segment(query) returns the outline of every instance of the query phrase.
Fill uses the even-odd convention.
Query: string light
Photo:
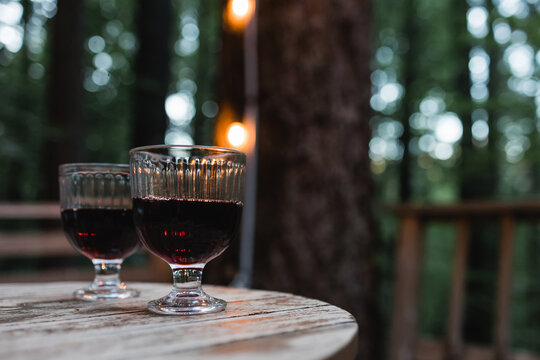
[[[230,124],[227,133],[227,138],[229,142],[232,146],[236,148],[240,148],[244,146],[246,142],[247,138],[247,133],[244,124],[238,122],[234,122]]]
[[[224,12],[223,16],[224,20],[224,24],[227,30],[238,31],[242,31],[250,20],[254,12],[255,4],[255,0],[229,0]]]
[[[249,0],[233,0],[232,3],[232,9],[235,15],[239,17],[244,17],[249,14],[248,13],[250,9],[250,4]]]

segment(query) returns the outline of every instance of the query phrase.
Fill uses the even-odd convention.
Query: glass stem
[[[201,286],[202,275],[203,267],[191,267],[189,268],[172,268],[173,274],[173,291],[181,293],[195,293],[199,294],[203,293]]]
[[[119,273],[121,268],[122,261],[114,260],[109,261],[103,260],[93,260],[95,271],[95,277],[93,282],[90,287],[90,288],[117,287],[121,286],[122,284],[119,277]]]

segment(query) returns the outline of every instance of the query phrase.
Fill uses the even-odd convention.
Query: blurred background
[[[254,270],[253,286],[285,290],[332,301],[354,313],[367,340],[359,346],[366,359],[384,357],[391,322],[398,223],[395,215],[383,209],[385,204],[410,203],[456,203],[481,200],[512,202],[539,200],[540,188],[540,16],[540,0],[399,0],[316,2],[301,5],[294,1],[270,3],[247,0],[118,1],[114,0],[0,0],[0,281],[92,279],[89,262],[72,251],[60,231],[53,203],[58,200],[57,165],[64,162],[127,162],[130,147],[154,143],[219,145],[247,150],[259,178],[256,229],[246,236],[255,238],[255,262],[273,270],[265,273],[248,261],[248,270]],[[539,225],[519,224],[514,243],[510,347],[540,353],[540,261]],[[467,264],[463,335],[467,342],[488,345],[492,343],[499,236],[496,223],[474,227]],[[455,231],[447,225],[435,224],[426,227],[421,270],[419,333],[427,337],[445,337]],[[167,270],[149,271],[159,264],[143,251],[127,260],[127,279],[169,281]],[[236,244],[208,270],[209,281],[228,285],[238,272],[241,244]],[[318,267],[335,274],[325,280],[311,277]],[[31,204],[17,215],[16,204]],[[300,283],[318,283],[313,288]],[[351,228],[350,234],[336,229]]]

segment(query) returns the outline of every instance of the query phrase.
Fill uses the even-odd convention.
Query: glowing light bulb
[[[247,15],[250,9],[250,5],[249,0],[233,0],[232,3],[232,9],[235,15],[239,16],[237,17],[242,17]]]
[[[231,31],[242,31],[246,26],[249,22],[253,15],[256,5],[255,0],[228,0],[227,5],[223,14],[224,26],[226,30]]]
[[[247,139],[247,135],[245,127],[242,123],[237,122],[233,122],[229,127],[227,133],[227,138],[229,142],[232,146],[239,147],[245,144]]]

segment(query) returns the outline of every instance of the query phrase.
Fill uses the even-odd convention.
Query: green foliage
[[[36,199],[40,186],[39,168],[40,164],[39,157],[44,138],[52,133],[45,121],[45,96],[44,92],[46,77],[41,69],[48,58],[46,53],[36,52],[31,41],[25,41],[18,52],[11,52],[4,43],[0,43],[0,199],[10,200],[17,199]],[[47,28],[46,17],[40,14],[34,14],[35,18],[45,22],[43,30]],[[30,26],[25,23],[21,23],[20,27],[23,31]]]
[[[128,162],[127,152],[131,146],[132,117],[131,94],[134,81],[133,64],[136,47],[134,16],[136,2],[132,0],[125,0],[120,3],[110,0],[86,0],[86,24],[83,67],[84,105],[84,143],[87,161],[98,162]],[[104,40],[103,46],[99,43]]]
[[[187,132],[193,137],[195,143],[200,144],[213,145],[214,114],[203,111],[208,104],[215,104],[217,100],[216,83],[219,73],[219,57],[221,46],[221,8],[219,0],[204,1],[188,0],[174,2],[175,11],[178,15],[173,32],[175,40],[173,47],[175,55],[171,62],[172,79],[170,89],[171,93],[184,93],[193,99],[195,109],[195,114],[188,126],[170,126],[170,131],[177,130]],[[193,51],[186,51],[186,47],[181,46],[186,39],[195,38]],[[192,34],[195,30],[198,35]]]
[[[373,88],[372,106],[376,113],[372,121],[373,137],[369,149],[379,201],[395,203],[405,200],[415,202],[452,202],[475,199],[529,200],[538,197],[540,190],[540,164],[539,139],[540,100],[538,89],[540,70],[539,51],[540,1],[517,2],[480,0],[459,1],[445,0],[381,0],[373,2],[375,26],[372,82]],[[494,229],[480,228],[473,230],[473,240],[467,278],[467,288],[465,336],[468,341],[491,343],[498,236]],[[427,235],[421,304],[421,330],[424,335],[443,337],[445,332],[450,268],[449,255],[452,251],[453,233],[448,227],[434,226]],[[540,311],[533,297],[537,292],[535,262],[531,260],[537,252],[536,232],[530,228],[519,231],[515,258],[516,286],[513,290],[513,346],[540,352],[537,330],[532,321]],[[440,127],[442,117],[449,114],[458,119],[452,126],[461,126],[461,133],[449,142],[448,135],[453,129]],[[388,235],[387,220],[383,218],[380,226],[384,228],[383,249],[392,249],[396,236]],[[394,274],[383,267],[384,274]]]
[[[57,137],[66,129],[54,129],[49,124],[48,113],[50,25],[56,11],[55,3],[48,0],[5,0],[0,3],[14,6],[12,29],[22,34],[22,47],[4,45],[6,39],[0,37],[0,200],[38,200],[42,182],[37,175],[43,166],[41,153],[48,139]],[[83,103],[81,148],[84,162],[127,162],[132,141],[133,123],[134,62],[137,45],[135,17],[137,2],[133,0],[85,0],[84,12],[83,60],[82,73]],[[171,37],[170,84],[170,94],[187,91],[193,100],[195,109],[194,116],[179,129],[201,143],[212,144],[212,139],[215,111],[202,111],[206,108],[216,108],[216,81],[218,74],[221,22],[221,4],[218,0],[204,1],[173,1]],[[197,46],[188,52],[180,46],[183,39],[191,36]],[[185,24],[194,25],[186,32]]]

